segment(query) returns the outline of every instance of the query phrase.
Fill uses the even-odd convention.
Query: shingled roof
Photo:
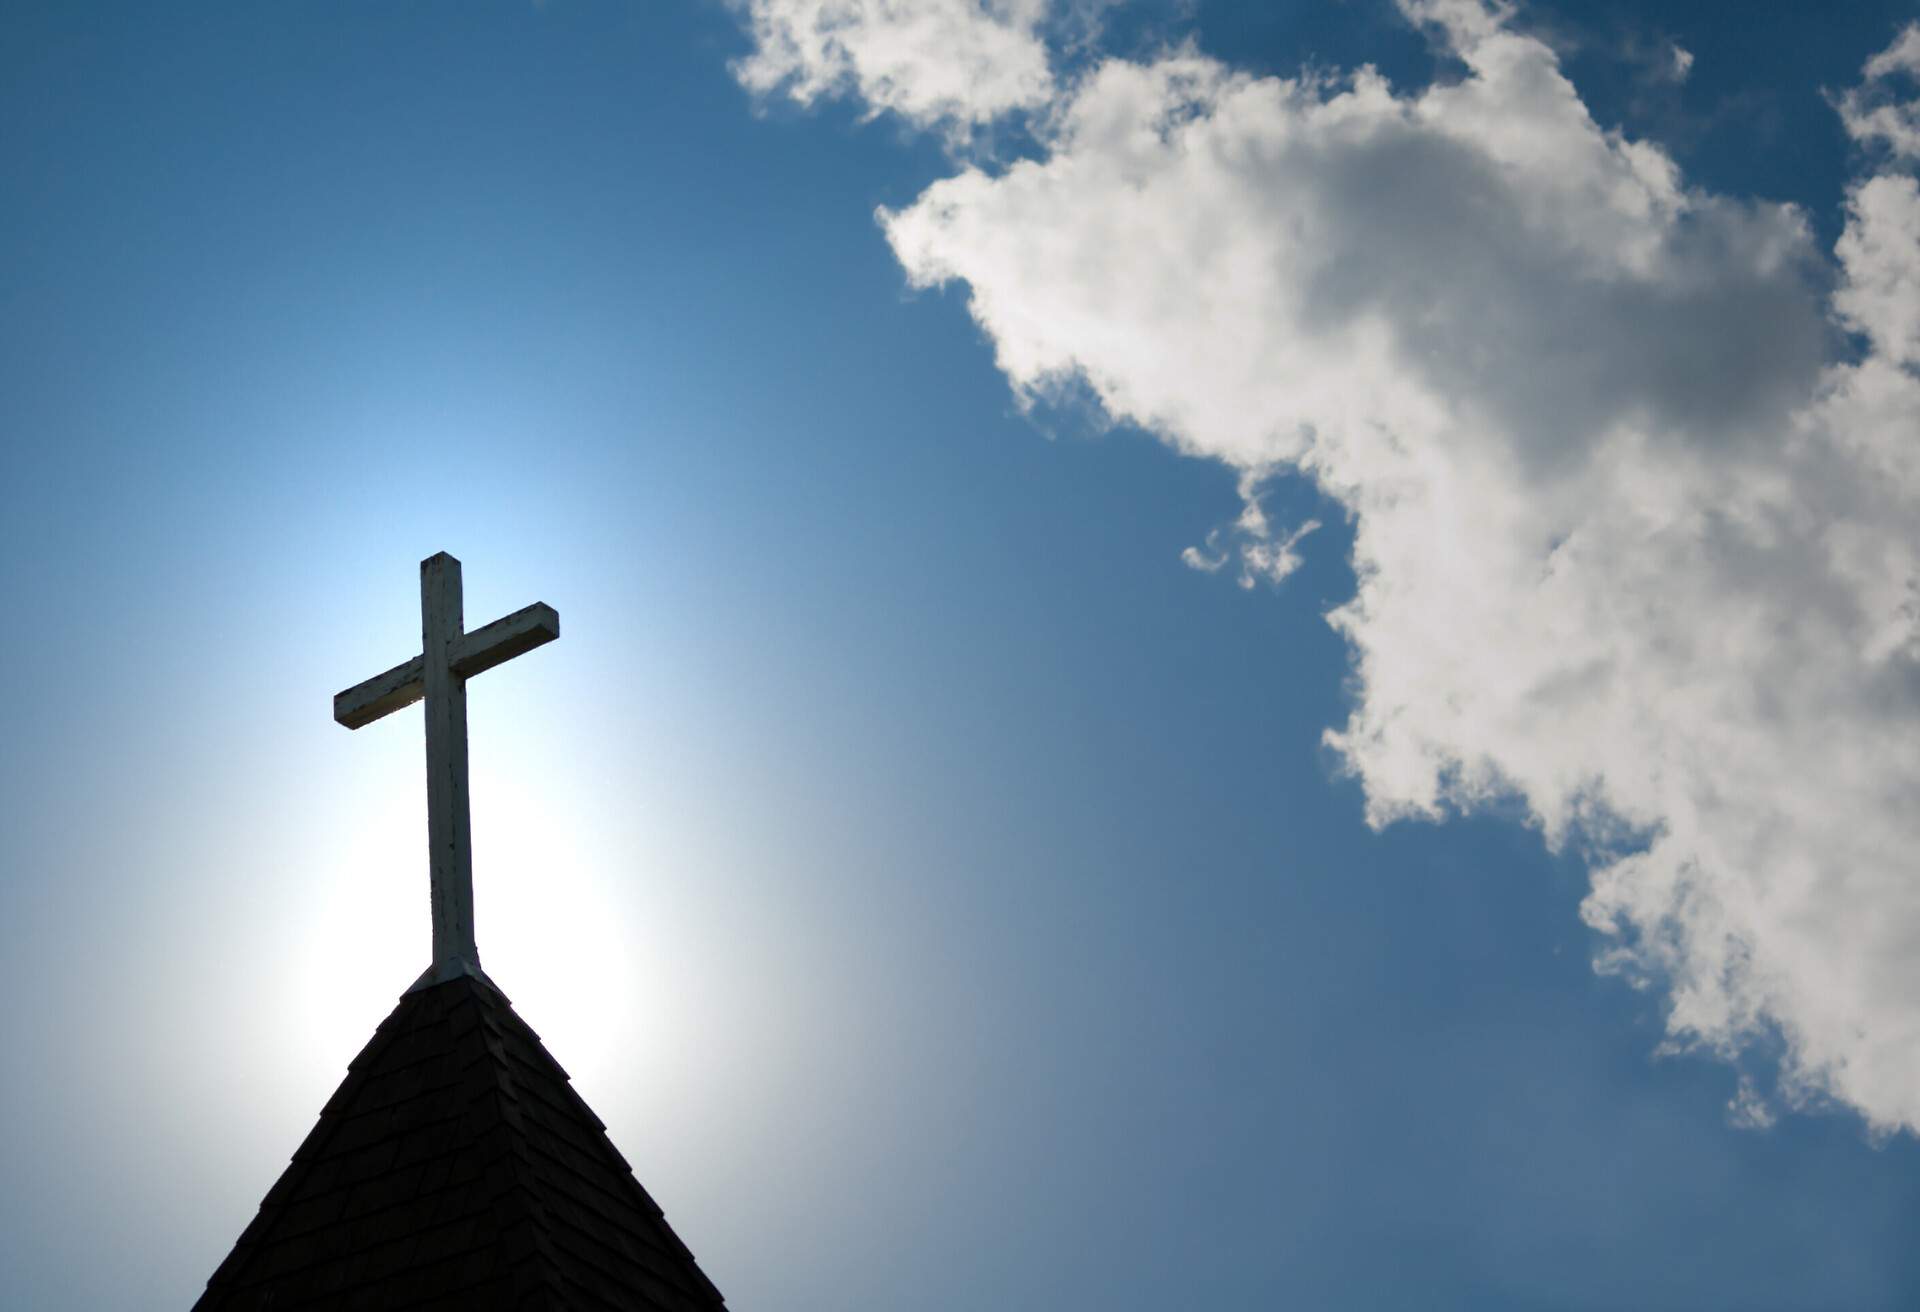
[[[499,991],[484,979],[467,976],[406,994],[355,1060],[310,1133],[195,1307],[208,1312],[307,1309],[627,1309],[668,1312],[720,1309],[724,1303],[557,1064]]]

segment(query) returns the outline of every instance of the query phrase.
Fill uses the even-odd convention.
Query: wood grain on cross
[[[560,636],[557,612],[538,602],[470,633],[464,631],[461,562],[443,552],[421,562],[422,655],[334,696],[334,719],[353,730],[424,698],[425,704],[433,962],[409,991],[463,975],[482,975],[474,937],[465,680]]]

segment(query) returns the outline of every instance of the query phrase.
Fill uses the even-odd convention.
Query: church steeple
[[[620,1309],[626,1312],[713,1312],[725,1303],[544,1046],[490,983],[470,975],[406,993],[359,1056],[196,1306],[196,1312],[286,1312],[290,1309],[517,1309]]]
[[[558,616],[539,602],[470,634],[463,629],[459,562],[442,553],[422,562],[423,654],[335,697],[335,719],[353,729],[419,700],[426,700],[434,961],[375,1032],[196,1305],[197,1312],[488,1310],[622,1309],[626,1312],[714,1312],[725,1304],[557,1063],[480,968],[473,933],[464,679],[558,636]]]

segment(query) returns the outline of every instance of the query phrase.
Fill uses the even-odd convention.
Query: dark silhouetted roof
[[[560,1068],[502,994],[482,979],[464,977],[405,995],[353,1063],[312,1130],[195,1307],[202,1310],[379,1309],[630,1309],[684,1312],[722,1308],[723,1302]]]

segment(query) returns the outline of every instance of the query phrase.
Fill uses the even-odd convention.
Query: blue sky
[[[0,981],[15,1004],[0,1055],[0,1268],[17,1306],[114,1309],[190,1303],[428,948],[418,712],[349,735],[330,721],[329,696],[417,650],[416,562],[442,549],[464,560],[470,625],[542,599],[561,611],[564,639],[477,679],[470,693],[478,936],[489,972],[541,1034],[736,1307],[1899,1308],[1920,1294],[1910,1223],[1920,1208],[1920,918],[1910,893],[1916,751],[1920,218],[1906,6],[1570,5],[1109,5],[550,2],[11,8],[0,52],[0,576],[17,631],[0,656],[10,750],[0,757]]]

